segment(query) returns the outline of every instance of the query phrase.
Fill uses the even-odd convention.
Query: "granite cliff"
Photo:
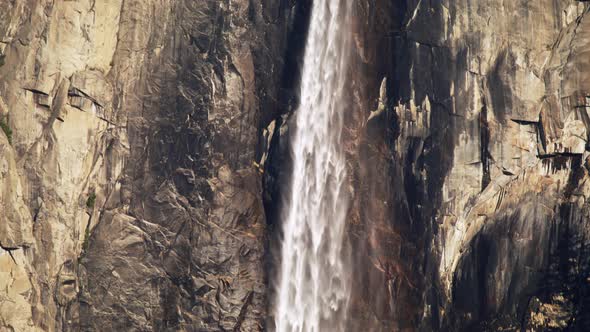
[[[298,99],[299,79],[311,0],[0,0],[0,265],[0,331],[259,331],[272,329],[273,298],[283,198],[289,187],[289,136]],[[590,204],[590,153],[590,4],[586,1],[356,0],[348,87],[350,91],[342,143],[347,155],[351,205],[348,212],[348,241],[354,255],[353,289],[348,324],[353,331],[589,330],[590,326]]]

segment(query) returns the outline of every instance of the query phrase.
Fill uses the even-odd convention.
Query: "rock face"
[[[360,249],[357,306],[359,324],[375,328],[439,330],[487,330],[529,328],[538,330],[571,328],[575,330],[588,330],[587,301],[589,262],[587,256],[588,234],[587,197],[588,118],[590,29],[587,3],[576,1],[482,1],[404,1],[397,5],[387,1],[372,1],[360,6],[358,41],[360,69],[356,77],[365,77],[364,89],[371,90],[359,104],[366,125],[352,122],[357,150],[351,159],[358,173],[355,237]]]
[[[276,263],[273,252],[280,237],[281,196],[289,189],[289,133],[292,111],[296,108],[300,63],[310,9],[309,0],[130,0],[86,1],[0,0],[0,192],[0,331],[255,331],[273,328],[266,323],[272,312],[273,279]],[[590,253],[588,140],[590,132],[590,4],[575,0],[503,1],[357,0],[351,32],[355,42],[349,76],[351,102],[343,142],[348,157],[352,203],[349,213],[349,240],[356,258],[350,317],[351,330],[492,330],[518,328],[533,330],[590,330]]]
[[[261,173],[257,165],[259,136],[282,107],[279,101],[289,34],[297,18],[298,7],[291,1],[120,1],[0,1],[0,110],[3,123],[12,131],[11,138],[0,134],[0,246],[0,331],[221,330],[261,330],[266,318],[264,265],[266,226],[262,201]]]

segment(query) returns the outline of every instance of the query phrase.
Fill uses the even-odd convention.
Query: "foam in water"
[[[346,190],[346,162],[342,143],[343,113],[346,107],[346,75],[351,38],[348,18],[350,14],[350,0],[324,0],[314,1],[305,54],[301,85],[301,100],[296,115],[296,126],[292,141],[293,167],[291,191],[283,213],[283,240],[275,312],[275,326],[278,331],[341,331],[345,329],[347,308],[350,291],[350,262],[345,243],[345,222],[348,205]]]

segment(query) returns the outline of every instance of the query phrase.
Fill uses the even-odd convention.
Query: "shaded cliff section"
[[[264,328],[267,305],[264,264],[266,227],[262,190],[263,156],[266,150],[264,132],[290,102],[284,91],[298,84],[291,79],[296,62],[288,47],[298,29],[297,16],[303,1],[234,0],[230,1],[31,1],[0,2],[0,116],[4,133],[0,134],[0,205],[4,208],[0,218],[0,284],[0,328],[24,331],[183,330],[187,331],[230,330],[258,331]]]
[[[351,216],[351,236],[359,251],[352,318],[375,330],[387,325],[390,329],[449,330],[489,330],[526,328],[540,330],[587,330],[586,304],[583,295],[588,289],[587,232],[590,227],[586,214],[587,180],[589,87],[588,36],[588,3],[579,1],[493,2],[407,0],[394,4],[384,1],[359,1],[360,31],[373,31],[357,36],[360,64],[357,77],[366,77],[367,92],[360,99],[360,122],[350,121],[356,132],[357,154],[351,158],[357,173],[355,199],[358,203]],[[375,58],[363,56],[372,52],[380,55]]]

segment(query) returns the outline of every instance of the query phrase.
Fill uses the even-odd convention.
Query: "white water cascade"
[[[300,105],[296,114],[296,129],[291,141],[293,162],[291,190],[283,212],[283,240],[275,312],[275,326],[278,332],[297,331],[344,331],[346,324],[346,314],[350,291],[350,273],[349,256],[345,242],[345,222],[348,205],[346,189],[346,164],[342,140],[343,118],[346,107],[346,83],[351,37],[349,17],[351,0],[316,0],[313,4],[302,73]]]

